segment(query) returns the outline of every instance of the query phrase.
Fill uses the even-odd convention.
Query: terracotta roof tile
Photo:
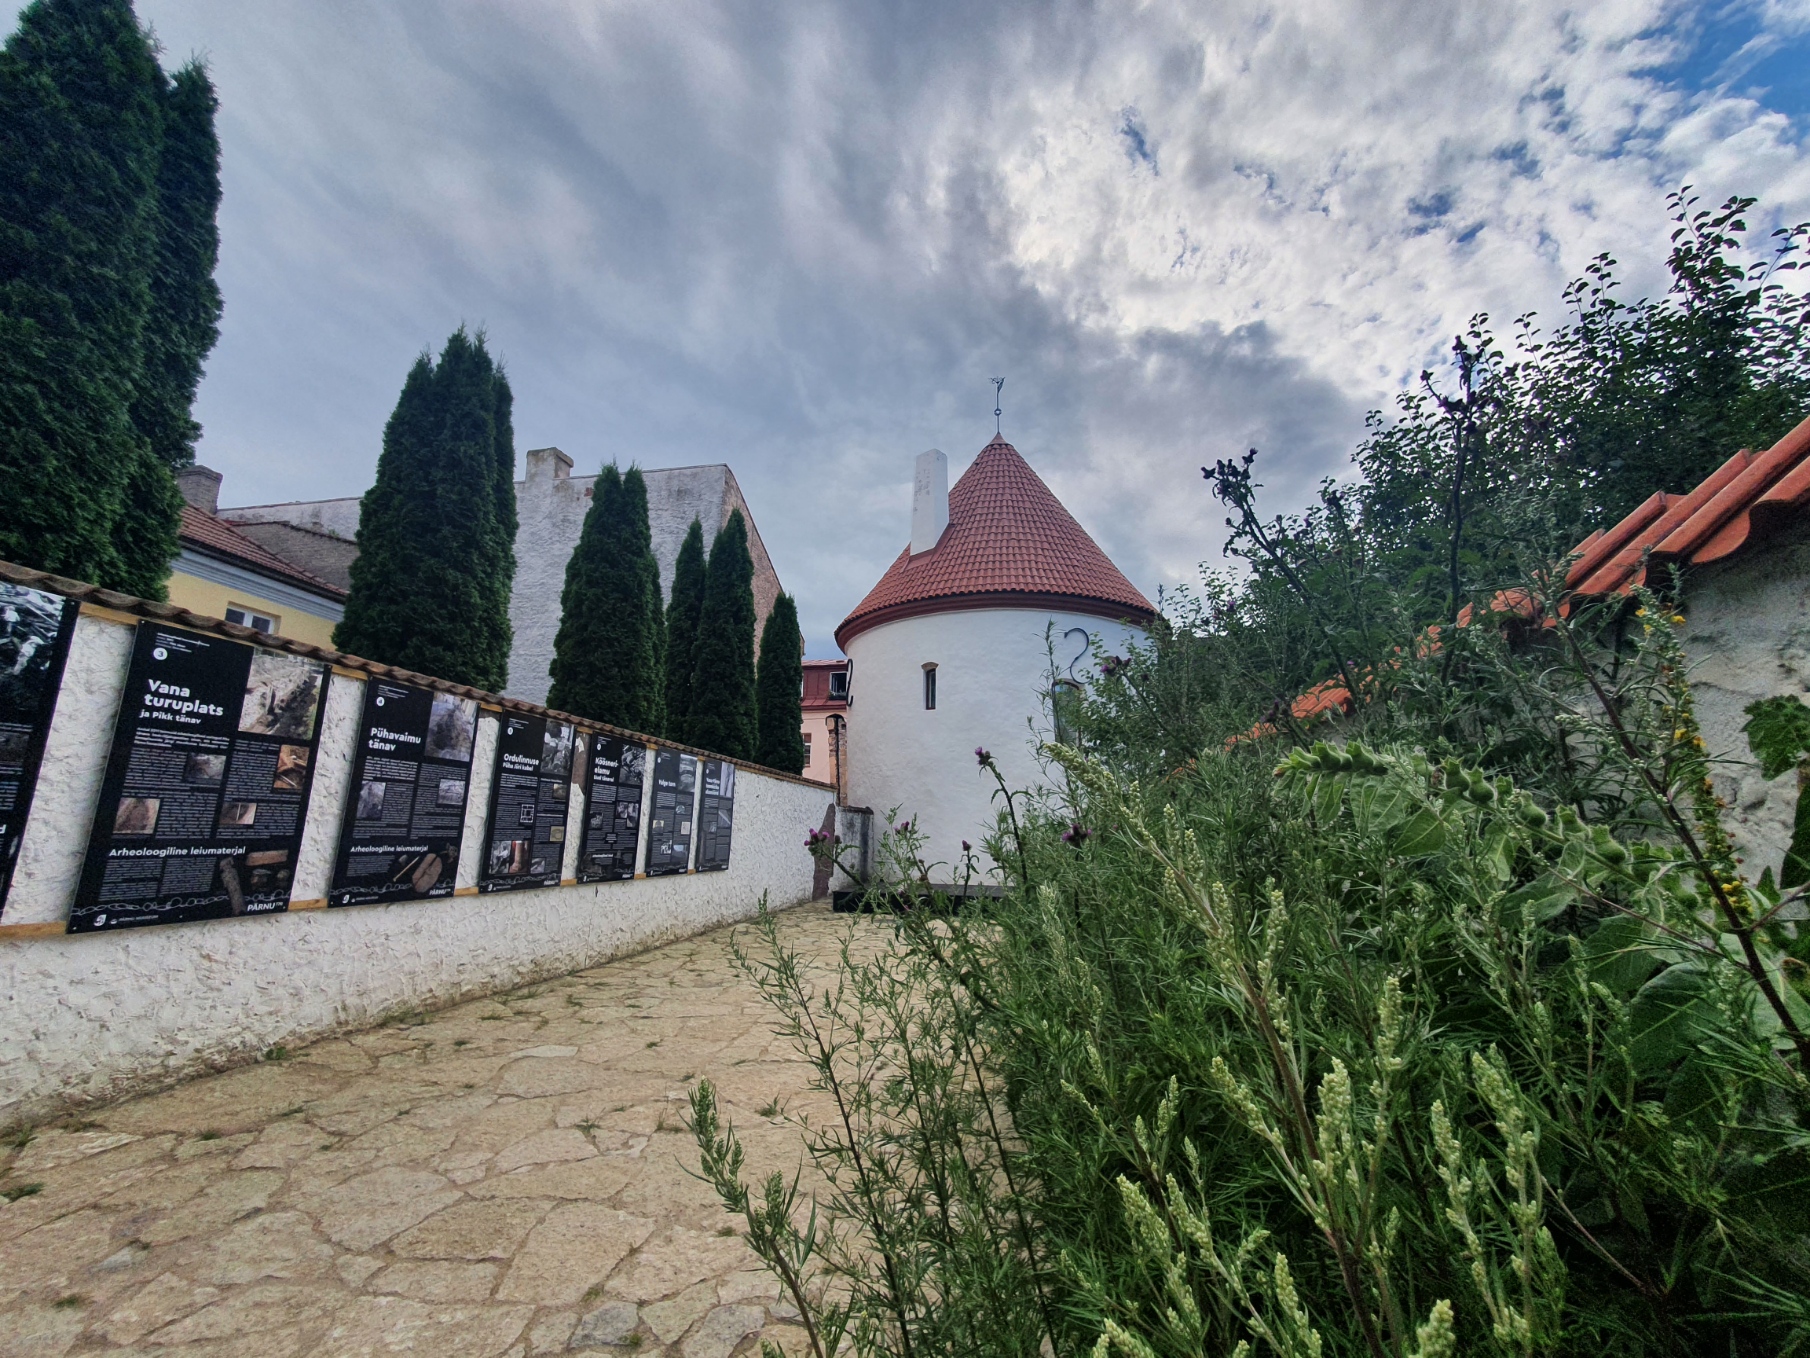
[[[956,608],[1061,605],[1075,612],[1149,622],[1156,614],[1150,603],[1120,572],[1013,447],[996,436],[950,489],[948,526],[934,547],[913,557],[908,546],[836,631],[838,644],[891,617]]]
[[[237,530],[232,524],[186,503],[183,507],[179,536],[182,543],[209,554],[230,560],[249,569],[335,600],[345,600],[348,592],[279,557]]]
[[[1579,595],[1625,594],[1645,582],[1653,565],[1694,565],[1720,560],[1802,518],[1810,503],[1810,419],[1804,420],[1764,453],[1739,451],[1688,494],[1655,493],[1611,529],[1593,532],[1573,550],[1574,560],[1567,573],[1566,586]],[[1355,704],[1347,683],[1332,677],[1292,699],[1289,712],[1297,721],[1306,722],[1354,711]],[[1514,614],[1529,622],[1542,617],[1542,603],[1523,588],[1498,591],[1488,606],[1493,614]],[[1425,654],[1436,653],[1440,628],[1436,624],[1423,631]],[[1231,742],[1275,733],[1276,725],[1266,721]],[[1469,626],[1475,610],[1467,604],[1460,612],[1458,626]]]
[[[1810,501],[1810,419],[1804,420],[1765,452],[1739,451],[1687,495],[1656,494],[1608,532],[1591,537],[1577,549],[1580,555],[1567,573],[1567,586],[1581,594],[1625,593],[1647,581],[1652,568],[1705,564],[1724,558],[1777,532],[1782,526],[1800,517]]]

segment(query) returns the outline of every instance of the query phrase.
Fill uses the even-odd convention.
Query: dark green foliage
[[[800,1127],[831,1187],[814,1201],[771,1187],[755,1248],[814,1308],[818,1333],[855,1332],[862,1355],[952,1353],[1168,1358],[1235,1353],[1421,1358],[1784,1353],[1810,1337],[1803,1235],[1810,1226],[1809,1098],[1800,1074],[1810,1053],[1810,1004],[1797,986],[1810,945],[1773,913],[1780,893],[1742,880],[1717,817],[1675,635],[1650,620],[1633,645],[1598,647],[1595,620],[1563,642],[1573,664],[1523,700],[1565,710],[1574,734],[1610,749],[1651,793],[1646,803],[1600,821],[1467,760],[1431,758],[1411,746],[1209,747],[1191,768],[1143,788],[1083,753],[1046,746],[1068,791],[1042,803],[1020,792],[987,847],[1006,891],[982,913],[908,913],[871,961],[850,947],[829,983],[811,978],[771,925],[748,967],[835,1110]],[[693,1104],[705,1169],[727,1206],[746,1213],[733,1137],[704,1093]],[[922,843],[896,810],[880,847],[884,896],[934,902],[913,880]],[[1594,711],[1574,702],[1586,673],[1606,689]]]
[[[707,568],[701,523],[694,518],[684,539],[676,561],[670,601],[666,614],[666,653],[665,734],[675,741],[692,743],[689,732],[697,634],[705,590]]]
[[[1751,703],[1744,711],[1749,720],[1743,726],[1751,751],[1759,762],[1764,778],[1775,778],[1794,767],[1810,752],[1810,709],[1795,695],[1784,695]]]
[[[556,638],[549,706],[639,732],[658,732],[664,675],[658,569],[652,554],[644,477],[637,467],[622,475],[613,463],[604,467],[596,482],[580,539],[567,568],[560,627]]]
[[[513,480],[505,480],[504,466],[513,467],[510,390],[506,378],[487,352],[482,332],[472,337],[461,327],[448,340],[437,366],[425,352],[412,367],[386,429],[374,484],[364,497],[346,616],[334,632],[335,645],[343,651],[493,692],[505,687],[511,636],[508,607],[514,567]]]
[[[1779,884],[1788,889],[1810,882],[1810,797],[1805,796],[1805,784],[1810,773],[1810,709],[1795,695],[1784,695],[1755,702],[1744,709],[1749,720],[1744,726],[1751,751],[1760,764],[1762,775],[1770,780],[1795,767],[1799,772],[1799,791],[1794,818],[1794,829],[1779,876]]]
[[[758,735],[756,762],[788,773],[801,774],[806,764],[802,733],[802,639],[794,599],[780,593],[762,629],[756,685]]]
[[[128,0],[35,0],[0,54],[0,467],[9,488],[8,512],[0,526],[0,556],[159,599],[175,549],[180,505],[170,468],[189,459],[194,432],[188,413],[201,360],[212,343],[219,299],[211,280],[217,186],[210,86],[199,67],[184,68],[173,85],[164,75]]]
[[[1505,343],[1482,315],[1454,343],[1449,371],[1429,373],[1398,399],[1392,420],[1372,411],[1351,484],[1328,481],[1308,512],[1266,519],[1258,512],[1253,459],[1223,460],[1207,472],[1214,490],[1232,511],[1228,551],[1251,564],[1251,576],[1220,602],[1236,611],[1223,630],[1255,642],[1248,669],[1268,679],[1262,706],[1348,667],[1384,663],[1426,624],[1449,622],[1457,605],[1521,582],[1531,561],[1551,562],[1596,528],[1607,528],[1656,491],[1687,492],[1740,448],[1767,448],[1810,412],[1810,346],[1805,343],[1810,293],[1788,290],[1810,223],[1776,231],[1769,254],[1757,256],[1745,244],[1752,199],[1732,199],[1715,213],[1701,209],[1687,191],[1673,196],[1669,293],[1627,304],[1617,299],[1616,261],[1601,257],[1565,292],[1569,318],[1548,333],[1523,316]]]
[[[203,66],[193,62],[174,73],[163,97],[163,139],[157,186],[157,248],[151,279],[151,309],[144,335],[144,379],[133,407],[134,419],[160,461],[174,470],[190,465],[200,428],[190,414],[205,360],[217,340],[222,301],[214,276],[219,246],[217,215],[220,200],[219,147],[215,129],[217,98]]]
[[[759,740],[755,686],[755,608],[752,589],[753,571],[744,518],[738,508],[716,536],[710,553],[693,661],[693,679],[687,730],[691,744],[734,758],[754,759]]]

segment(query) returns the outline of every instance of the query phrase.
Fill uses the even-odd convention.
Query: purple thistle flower
[[[963,840],[961,843],[961,847],[964,854],[972,852],[972,847],[969,841]]]
[[[977,746],[975,750],[975,754],[978,762],[981,767],[987,767],[991,765],[992,759],[991,753],[983,747]]]
[[[1092,834],[1079,821],[1071,823],[1071,828],[1061,836],[1062,840],[1078,848]]]

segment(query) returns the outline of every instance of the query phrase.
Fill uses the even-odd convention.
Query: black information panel
[[[139,624],[83,874],[68,927],[69,933],[286,911],[310,793],[326,670],[319,661],[146,622]]]
[[[701,797],[698,814],[698,854],[697,867],[699,871],[725,870],[729,864],[732,833],[736,770],[734,765],[724,760],[708,759],[704,761]]]
[[[695,756],[661,748],[655,753],[653,779],[653,799],[648,829],[647,876],[683,873],[688,869],[693,828],[693,813],[699,762]]]
[[[366,681],[364,709],[328,905],[338,907],[453,894],[469,787],[477,714],[477,700],[374,677]]]
[[[72,599],[0,581],[0,907],[3,911],[26,822],[78,607]]]
[[[647,750],[642,744],[596,733],[589,737],[590,748],[586,780],[586,818],[577,878],[580,882],[632,879],[635,871]]]
[[[575,734],[572,725],[544,717],[506,714],[501,718],[498,752],[490,799],[485,859],[479,889],[488,892],[525,887],[559,886],[565,847]]]

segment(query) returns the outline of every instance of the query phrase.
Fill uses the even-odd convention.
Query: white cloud
[[[721,459],[735,467],[816,651],[904,541],[908,457],[937,444],[962,468],[989,436],[990,376],[1006,374],[1007,432],[1126,571],[1149,592],[1217,552],[1221,512],[1199,480],[1198,465],[1259,445],[1277,502],[1298,501],[1350,448],[1362,415],[1438,354],[1472,311],[1551,310],[1563,281],[1608,249],[1650,286],[1663,251],[1665,191],[1689,179],[1712,200],[1739,189],[1791,220],[1810,215],[1810,160],[1790,119],[1745,95],[1675,89],[1656,74],[1683,52],[1674,14],[1659,0],[1466,6],[1435,3],[889,5],[802,0],[787,6],[318,0],[296,8],[198,0],[139,0],[174,55],[207,51],[223,101],[226,331],[203,390],[204,459],[226,471],[228,501],[362,492],[407,362],[462,320],[486,323],[516,382],[519,444],[559,443],[587,470],[611,455],[652,466]],[[1778,42],[1803,29],[1802,1],[1767,0],[1755,23]]]

